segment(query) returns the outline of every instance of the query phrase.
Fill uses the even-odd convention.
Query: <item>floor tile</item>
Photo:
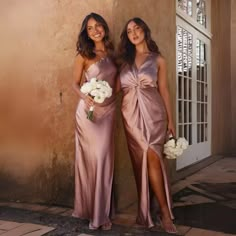
[[[4,223],[0,225],[0,230],[10,230],[20,226],[21,225],[23,225],[21,223],[13,222],[5,221]]]
[[[178,233],[178,234],[183,235],[184,235],[191,230],[191,227],[189,226],[180,225],[176,225],[176,226]]]

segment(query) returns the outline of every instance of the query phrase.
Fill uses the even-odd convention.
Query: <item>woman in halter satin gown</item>
[[[165,59],[161,56],[156,43],[152,40],[150,30],[144,21],[139,18],[133,18],[127,22],[121,35],[121,39],[118,50],[119,53],[118,58],[121,64],[120,77],[120,87],[123,93],[122,107],[121,107],[129,151],[135,175],[139,201],[137,223],[149,227],[154,226],[150,213],[150,200],[149,183],[159,203],[161,212],[160,221],[164,230],[170,233],[176,233],[176,228],[172,221],[173,217],[171,206],[171,201],[167,176],[163,158],[163,146],[166,139],[167,131],[175,135],[174,125],[173,123],[170,104],[170,98],[167,84],[166,67]]]
[[[111,230],[111,222],[109,218],[111,203],[111,197],[114,163],[114,132],[115,110],[115,97],[114,92],[112,96],[108,98],[101,104],[95,103],[92,98],[81,93],[80,88],[83,82],[88,81],[95,76],[99,80],[103,80],[107,81],[114,91],[116,85],[115,81],[117,70],[110,56],[113,52],[113,46],[109,38],[109,30],[106,22],[99,14],[92,13],[84,19],[78,38],[77,47],[78,54],[75,61],[74,72],[74,88],[80,98],[76,112],[76,119],[75,142],[76,146],[75,167],[75,199],[73,216],[89,220],[89,228],[94,230],[100,227],[104,230]],[[94,121],[87,119],[87,113],[91,105],[94,105]],[[82,78],[84,73],[85,79]]]

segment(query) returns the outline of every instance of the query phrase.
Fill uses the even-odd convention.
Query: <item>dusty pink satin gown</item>
[[[110,221],[109,216],[111,204],[111,194],[113,177],[114,161],[114,132],[115,110],[115,96],[106,99],[103,104],[96,105],[94,111],[94,121],[87,120],[87,110],[83,98],[83,94],[81,94],[81,98],[78,104],[76,112],[76,120],[75,141],[76,145],[75,168],[75,199],[73,216],[89,220],[93,227],[98,227]],[[88,81],[95,76],[98,80],[106,80],[115,92],[115,79],[117,71],[115,66],[109,57],[107,57],[91,65],[87,70],[85,74],[87,82]]]
[[[168,180],[163,159],[163,146],[166,138],[167,124],[167,116],[164,103],[158,91],[157,84],[157,68],[156,61],[158,54],[150,52],[144,62],[138,69],[135,64],[132,66],[126,65],[120,73],[121,88],[123,92],[122,108],[122,112],[128,146],[134,171],[138,194],[139,202],[137,219],[137,223],[149,227],[154,226],[150,212],[150,196],[147,163],[147,152],[149,148],[155,151],[160,159],[164,181],[165,191],[167,201],[171,216],[173,218],[171,207],[171,203]]]

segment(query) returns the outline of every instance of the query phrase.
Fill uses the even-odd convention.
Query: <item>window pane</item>
[[[197,39],[196,42],[196,59],[197,73],[197,80],[200,80],[200,40]]]
[[[184,12],[190,16],[192,16],[192,10],[193,0],[178,0],[178,7]]]
[[[187,58],[187,54],[183,54],[183,70],[184,74],[183,72],[184,76],[187,76],[188,64]]]
[[[178,26],[177,27],[177,33],[178,47],[178,51],[181,51],[182,53],[183,48],[182,44],[183,40],[182,33],[182,27]]]
[[[205,108],[204,106],[205,110],[204,114],[205,113],[204,121],[207,122],[207,104],[205,104]]]
[[[192,57],[189,57],[188,55],[188,75],[191,79],[192,75]]]
[[[201,89],[200,82],[197,82],[197,101],[200,101],[201,93]]]
[[[201,108],[200,103],[197,103],[197,122],[200,122],[201,120]]]
[[[183,125],[179,125],[178,131],[178,135],[179,137],[183,137],[182,126]]]
[[[192,126],[190,123],[189,128],[189,139],[188,140],[190,146],[192,143]]]
[[[178,76],[178,98],[181,99],[182,97],[182,77],[180,76]]]
[[[178,103],[178,111],[179,117],[178,115],[179,123],[182,123],[183,122],[182,115],[183,117],[182,107],[182,103],[180,100]]]
[[[188,39],[188,35],[187,31],[183,29],[183,53],[187,54],[188,46],[187,48]]]
[[[187,108],[187,103],[188,102],[184,101],[184,123],[188,122],[187,121],[187,117],[188,113]]]
[[[198,22],[205,27],[206,27],[206,1],[204,0],[197,0],[196,3],[196,8],[197,22]]]
[[[189,95],[188,99],[191,100],[192,100],[192,81],[190,78],[189,83],[189,94],[187,95]]]
[[[188,79],[186,78],[184,78],[184,99],[187,99],[188,98],[187,94],[188,88]]]
[[[187,125],[184,125],[184,136],[188,141],[188,129]]]
[[[208,141],[208,138],[207,134],[208,130],[208,126],[209,125],[205,124],[205,132],[204,130],[205,136],[205,140],[203,141]]]
[[[192,104],[193,103],[189,102],[189,123],[193,122],[192,121]]]
[[[201,104],[201,120],[199,121],[204,122],[205,118],[205,115],[204,104]]]

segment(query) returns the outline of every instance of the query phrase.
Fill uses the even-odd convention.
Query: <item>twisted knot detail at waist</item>
[[[153,88],[157,88],[157,87],[156,83],[150,83],[148,80],[148,82],[140,80],[139,80],[135,81],[135,82],[131,84],[131,83],[126,85],[126,86],[123,87],[124,90],[137,89],[142,89]]]

